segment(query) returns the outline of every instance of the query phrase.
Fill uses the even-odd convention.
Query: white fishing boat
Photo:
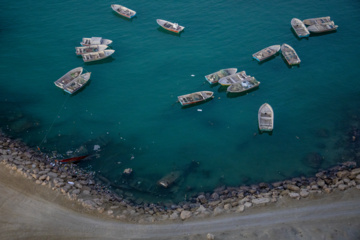
[[[118,4],[112,4],[111,7],[114,11],[120,15],[130,19],[136,16],[136,11],[130,9]]]
[[[330,16],[326,16],[328,17],[324,17],[312,18],[303,20],[303,23],[306,25],[323,24],[324,23],[331,22]]]
[[[91,72],[86,72],[88,73],[83,74],[71,81],[71,82],[64,86],[64,91],[70,94],[72,94],[74,93],[86,85],[86,84],[89,80],[91,75]]]
[[[274,125],[274,113],[272,108],[268,103],[264,103],[259,109],[258,114],[258,122],[259,130],[262,131],[266,131],[270,132],[273,131]]]
[[[241,71],[241,72],[236,73],[222,78],[217,82],[223,86],[229,86],[234,83],[239,82],[243,80],[247,79],[251,77],[250,75],[247,75],[245,71]]]
[[[76,51],[76,55],[82,55],[88,53],[102,51],[108,48],[108,46],[106,45],[91,45],[87,46],[75,47]]]
[[[260,82],[255,79],[254,77],[251,77],[244,80],[234,83],[233,83],[227,88],[227,92],[234,93],[241,93],[257,87],[260,85]]]
[[[300,64],[301,61],[295,50],[290,46],[287,44],[282,44],[281,48],[281,52],[285,59],[289,65],[295,65]]]
[[[167,30],[175,33],[179,33],[184,30],[185,27],[181,26],[177,23],[174,23],[167,21],[159,19],[156,20],[158,24],[162,27]]]
[[[108,39],[104,39],[101,37],[92,37],[90,38],[82,38],[82,42],[79,43],[83,46],[96,45],[110,45],[112,42],[113,41]]]
[[[83,71],[83,69],[82,67],[78,67],[71,70],[64,75],[53,83],[58,87],[63,89],[64,86],[69,83],[73,80],[81,75]]]
[[[210,91],[199,91],[201,92],[196,92],[179,96],[178,97],[178,101],[182,104],[180,105],[185,106],[201,102],[205,101],[209,99],[212,99],[214,93]]]
[[[336,31],[338,27],[338,25],[335,25],[333,21],[331,22],[329,22],[321,24],[313,24],[315,25],[308,26],[308,30],[313,33],[321,33],[333,31]]]
[[[295,32],[299,38],[309,37],[310,33],[308,29],[306,27],[304,23],[300,20],[296,18],[293,18],[291,21],[291,25]]]
[[[84,54],[82,56],[84,62],[89,62],[101,60],[111,56],[115,51],[116,50],[109,49],[107,50],[105,50],[97,52],[90,53]]]
[[[229,68],[227,69],[222,69],[216,72],[205,76],[205,78],[210,84],[214,84],[218,82],[218,80],[222,78],[236,73],[237,72],[237,68]]]
[[[279,45],[272,45],[257,52],[252,55],[254,59],[255,59],[260,62],[265,60],[268,59],[273,56],[277,53],[279,52],[281,46]]]

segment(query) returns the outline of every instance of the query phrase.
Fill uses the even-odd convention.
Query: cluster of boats
[[[81,67],[78,67],[71,70],[64,75],[56,81],[54,83],[56,86],[62,89],[66,92],[70,94],[74,93],[80,89],[89,81],[91,75],[91,71],[83,74],[83,70],[85,70]]]
[[[309,37],[310,36],[310,32],[313,33],[321,33],[333,31],[336,31],[338,27],[330,18],[328,15],[327,17],[323,17],[306,19],[302,21],[300,19],[294,18],[291,21],[291,25],[296,34],[299,38]]]
[[[81,55],[84,62],[89,62],[98,61],[106,58],[111,56],[115,51],[116,50],[111,49],[107,49],[108,47],[112,42],[112,40],[106,39],[104,39],[100,37],[93,37],[89,38],[83,38],[80,47],[75,47],[76,52],[76,55]]]

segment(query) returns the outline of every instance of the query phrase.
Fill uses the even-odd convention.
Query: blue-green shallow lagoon
[[[52,3],[45,1],[1,1],[0,6],[0,41],[2,46],[0,70],[0,93],[1,127],[11,135],[22,139],[31,146],[40,146],[42,151],[51,153],[55,151],[65,157],[87,152],[97,155],[79,164],[83,168],[96,172],[100,178],[110,180],[112,187],[127,188],[126,195],[153,201],[181,200],[197,192],[209,191],[221,185],[236,186],[266,181],[275,181],[297,176],[314,174],[318,168],[330,167],[343,159],[348,128],[357,114],[360,88],[359,47],[360,1],[354,1],[287,1],[124,1],[118,3],[137,11],[137,15],[132,21],[116,15],[110,7],[112,1],[65,0]],[[229,96],[218,85],[212,87],[205,81],[204,75],[232,66],[244,70],[261,82],[259,88],[245,95]],[[96,36],[113,40],[114,55],[108,59],[87,65],[74,53],[82,38]],[[340,28],[333,33],[312,36],[307,39],[297,39],[289,24],[293,16],[302,19],[329,16]],[[260,65],[252,58],[252,54],[269,45],[287,43],[295,49],[302,61],[300,66],[289,68],[280,55]],[[70,70],[81,65],[92,73],[90,83],[77,94],[70,96],[52,83]],[[275,111],[275,128],[272,134],[258,134],[257,111],[264,102],[268,102]],[[181,108],[176,96],[203,90],[215,91],[215,98],[203,104],[188,108]],[[165,175],[178,170],[183,172],[182,178],[170,189],[160,191],[155,182]],[[186,28],[179,36],[160,30],[156,22],[157,18],[177,22]],[[317,153],[324,157],[322,164],[315,168],[303,160],[310,153]],[[121,174],[125,168],[132,168],[134,173],[131,179],[124,179]],[[100,151],[93,151],[95,145],[100,145]]]

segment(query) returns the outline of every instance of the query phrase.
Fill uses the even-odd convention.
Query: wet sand
[[[153,224],[136,224],[110,219],[96,213],[89,214],[86,209],[71,201],[61,194],[27,180],[0,165],[0,239],[155,239],[207,239],[207,233],[213,234],[218,239],[360,239],[360,190],[354,188],[343,191],[335,191],[329,194],[322,194],[299,200],[284,198],[277,202],[266,206],[250,208],[241,213],[224,215],[183,222],[179,221],[174,222]]]

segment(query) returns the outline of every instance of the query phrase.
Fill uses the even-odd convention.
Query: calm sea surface
[[[137,17],[130,21],[115,14],[110,7],[113,1],[88,0],[38,1],[19,1],[0,1],[0,41],[1,45],[0,84],[0,126],[13,137],[20,138],[31,146],[39,146],[42,151],[60,155],[64,158],[89,153],[93,157],[81,163],[81,167],[95,172],[99,178],[109,180],[113,188],[120,194],[153,201],[182,200],[197,192],[209,191],[223,185],[233,186],[286,179],[290,177],[314,174],[318,167],[325,168],[337,164],[346,150],[342,142],[346,137],[351,118],[359,113],[360,73],[360,31],[360,1],[351,0],[305,1],[300,2],[280,0],[266,1],[217,1],[213,0],[183,1],[123,1],[118,3],[137,11]],[[259,88],[245,95],[228,97],[226,90],[206,83],[204,76],[224,68],[244,70],[261,82]],[[114,40],[110,47],[116,51],[111,58],[87,65],[74,52],[83,37],[97,36]],[[329,16],[339,27],[337,32],[298,39],[292,31],[290,22],[293,17],[302,19]],[[295,49],[302,61],[299,67],[289,68],[280,55],[260,65],[252,58],[252,54],[268,46],[287,43]],[[80,66],[92,73],[90,83],[78,93],[70,96],[54,85],[55,81],[71,69]],[[265,101],[273,107],[275,114],[275,126],[272,135],[258,133],[257,114],[259,108]],[[203,104],[183,109],[177,101],[177,96],[201,90],[214,91],[215,98]],[[157,17],[184,25],[186,30],[178,36],[160,29],[156,22]],[[181,178],[169,189],[160,189],[156,184],[157,180],[174,171],[179,171]],[[317,153],[325,160],[315,168],[305,160],[309,153]],[[133,177],[125,178],[121,173],[127,168],[133,168]]]

